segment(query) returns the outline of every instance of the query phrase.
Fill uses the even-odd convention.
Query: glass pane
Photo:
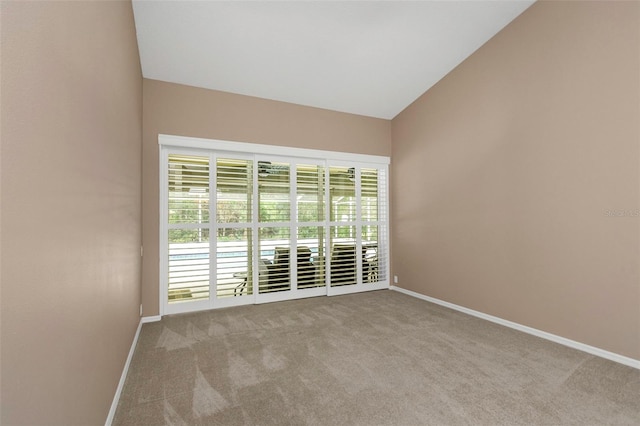
[[[330,167],[329,172],[330,194],[330,211],[331,215],[330,220],[335,222],[339,221],[344,222],[356,220],[355,178],[355,168],[339,167]]]
[[[297,280],[298,278],[297,288],[300,289],[325,286],[325,246],[324,248],[325,227],[299,227],[297,236],[298,240],[297,254]]]
[[[286,163],[276,163],[260,161],[258,164],[259,206],[259,222],[288,222],[290,218],[290,165]]]
[[[197,223],[209,223],[209,157],[188,156],[171,154],[169,158],[168,171],[168,218],[170,224]]]
[[[218,237],[216,245],[216,294],[218,298],[240,296],[253,294],[252,289],[252,270],[251,266],[252,262],[251,249],[251,228],[225,228],[217,230],[226,236],[222,238]]]
[[[363,221],[378,221],[378,169],[361,169],[361,194],[362,216]]]
[[[252,184],[253,180],[252,169],[252,161],[248,160],[228,159],[221,158],[217,160],[216,181],[217,200],[216,207],[218,223],[249,223],[252,219]]]
[[[324,220],[324,167],[313,165],[297,165],[297,198],[298,222],[319,222]]]
[[[259,229],[259,246],[261,258],[259,260],[259,294],[288,290],[291,288],[290,281],[290,231],[289,227],[264,227]]]
[[[333,226],[330,228],[332,239],[330,269],[331,286],[353,285],[357,283],[357,268],[356,251],[357,247],[355,239],[355,226]]]
[[[168,302],[171,303],[207,299],[209,298],[209,229],[191,229],[187,230],[171,229],[168,235],[169,248],[168,259],[169,270],[168,275]]]
[[[378,253],[378,226],[362,226],[362,243],[364,256],[363,257],[363,282],[368,283],[379,282]]]

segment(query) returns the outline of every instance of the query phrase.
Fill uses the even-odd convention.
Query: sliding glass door
[[[253,159],[222,154],[212,156],[215,160],[215,171],[211,184],[215,189],[214,195],[215,201],[212,215],[215,219],[215,237],[212,242],[211,251],[215,264],[211,266],[215,273],[215,279],[211,281],[212,291],[215,295],[215,299],[223,303],[217,303],[222,306],[241,304],[249,301],[254,292],[253,279],[254,272],[253,263],[254,250],[253,235],[253,205],[254,193],[253,176],[254,164]]]
[[[329,295],[340,294],[377,288],[378,283],[387,281],[387,269],[386,202],[386,188],[385,169],[350,165],[328,167],[329,175],[328,187],[329,199],[329,233],[328,240],[331,248],[329,266]]]
[[[165,295],[167,304],[179,304],[188,302],[195,307],[207,308],[210,297],[210,276],[211,272],[210,257],[211,226],[210,215],[210,156],[181,154],[175,153],[168,155],[166,166],[168,181],[165,189],[167,196],[167,210],[166,214],[167,228],[161,240],[165,242],[164,249],[164,258],[167,264],[165,271],[167,282]]]
[[[162,313],[167,314],[251,303],[260,303],[312,296],[339,294],[388,287],[388,273],[386,203],[386,165],[360,163],[353,161],[344,164],[320,158],[305,158],[166,146],[162,150],[161,197],[161,295]]]
[[[326,294],[324,279],[324,225],[323,221],[324,193],[324,166],[320,164],[298,163],[295,159],[259,157],[258,161],[257,192],[259,213],[257,218],[258,234],[257,266],[259,271],[258,290],[256,297],[257,303]]]
[[[307,291],[310,295],[321,294],[326,294],[326,274],[325,270],[326,258],[326,226],[325,168],[324,164],[308,162],[296,163],[296,220],[297,272],[297,289]]]

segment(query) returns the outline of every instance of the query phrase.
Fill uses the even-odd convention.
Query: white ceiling
[[[533,0],[515,1],[476,0],[470,1],[295,1],[281,2],[132,0],[143,75],[147,78],[375,117],[390,119],[395,116],[532,4]]]

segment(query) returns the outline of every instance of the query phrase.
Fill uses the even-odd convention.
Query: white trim
[[[372,283],[368,283],[350,284],[345,285],[333,286],[329,287],[329,291],[328,296],[336,296],[378,290],[389,289],[389,282],[385,280],[386,281],[381,281]]]
[[[385,216],[381,222],[379,216],[377,220],[386,225],[383,228],[384,237],[383,242],[383,251],[380,252],[386,256],[385,261],[385,273],[384,278],[387,283],[391,283],[391,261],[392,249],[390,241],[391,241],[391,234],[390,223],[391,225],[390,206],[391,202],[390,195],[390,174],[388,167],[384,169],[384,177],[383,181],[385,186],[384,190],[385,200]],[[378,228],[378,239],[380,239],[380,228]],[[380,265],[378,270],[380,272]]]
[[[129,368],[137,343],[142,326],[143,323],[148,323],[158,321],[162,318],[159,316],[151,316],[147,317],[142,317],[139,323],[123,369],[108,415],[104,426],[110,426],[113,421],[124,385],[128,372]]]
[[[168,270],[168,260],[166,256],[162,256],[163,253],[168,253],[168,239],[167,235],[168,231],[168,194],[166,189],[168,185],[168,172],[166,169],[168,162],[168,151],[161,147],[159,155],[159,195],[158,199],[159,205],[159,227],[158,231],[159,235],[159,242],[158,261],[160,274],[159,277],[159,312],[160,316],[165,315],[166,308],[168,297],[168,287],[166,273]]]
[[[548,340],[575,349],[634,368],[640,369],[640,360],[635,359],[611,352],[592,346],[520,324],[474,310],[448,302],[408,290],[395,286],[391,286],[390,289],[412,296],[425,301],[433,303],[479,318]]]
[[[255,304],[260,304],[284,301],[294,300],[313,297],[323,297],[327,296],[326,291],[326,287],[322,286],[320,287],[316,287],[305,289],[297,289],[278,292],[267,293],[259,294],[260,297],[257,297]]]
[[[163,316],[157,315],[155,316],[150,316],[142,317],[140,321],[142,323],[149,323],[161,321],[162,317]]]
[[[322,158],[328,160],[334,160],[363,162],[367,162],[377,164],[390,164],[390,157],[365,154],[298,148],[274,145],[270,145],[242,142],[236,142],[171,135],[159,134],[158,139],[159,145],[186,148],[194,148],[221,151],[226,151],[256,154],[279,155],[290,157]]]

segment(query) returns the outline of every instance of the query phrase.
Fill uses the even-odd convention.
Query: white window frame
[[[160,194],[159,198],[160,208],[160,253],[159,266],[160,270],[159,295],[160,315],[248,304],[253,304],[323,295],[327,296],[389,288],[390,283],[389,228],[389,157],[261,144],[227,141],[160,134],[157,139],[160,146]],[[257,273],[253,274],[253,294],[248,296],[217,299],[215,288],[216,273],[214,261],[210,271],[210,299],[174,304],[168,303],[168,194],[168,156],[173,153],[201,156],[208,156],[210,160],[210,171],[215,170],[217,158],[229,156],[254,160],[254,164],[266,160],[286,161],[291,165],[290,184],[291,215],[290,220],[292,247],[297,240],[297,213],[295,172],[298,164],[316,164],[325,167],[325,216],[323,221],[325,229],[325,245],[328,256],[331,226],[344,225],[344,221],[330,221],[329,167],[356,167],[356,220],[348,223],[355,227],[358,254],[362,243],[361,226],[376,225],[385,229],[378,235],[379,249],[385,254],[382,267],[386,273],[385,279],[375,283],[362,283],[362,256],[356,256],[357,284],[332,287],[329,270],[329,255],[325,260],[325,287],[298,290],[292,281],[291,290],[279,293],[261,294],[257,291],[259,278]],[[361,168],[375,168],[383,171],[384,182],[378,182],[379,198],[384,201],[377,221],[362,221],[361,214],[360,172]],[[252,197],[253,222],[248,226],[252,228],[253,248],[258,247],[258,228],[262,225],[258,221],[258,197]],[[216,230],[214,211],[210,211],[209,235],[210,259],[213,259]],[[293,271],[298,257],[292,255],[290,267]],[[258,259],[253,255],[253,270],[257,271]],[[210,181],[215,189],[215,173],[211,173]],[[254,188],[257,188],[257,172],[254,171]]]

